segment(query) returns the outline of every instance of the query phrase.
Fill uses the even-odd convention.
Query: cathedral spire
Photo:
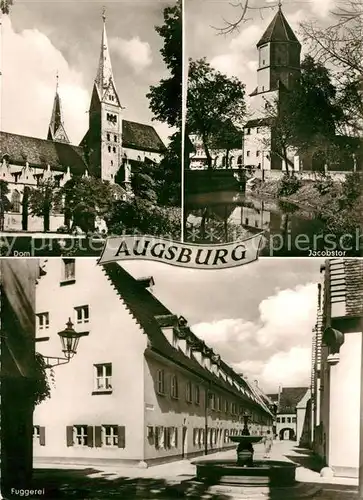
[[[48,130],[48,134],[47,139],[58,142],[70,143],[69,139],[66,133],[63,122],[61,103],[59,93],[59,77],[57,71],[56,80],[56,90],[54,100],[52,113]]]
[[[103,24],[103,28],[101,46],[100,56],[97,74],[95,81],[101,100],[105,91],[109,85],[111,79],[113,82],[113,75],[111,62],[110,55],[107,38],[106,27],[106,20],[105,7],[102,14]]]

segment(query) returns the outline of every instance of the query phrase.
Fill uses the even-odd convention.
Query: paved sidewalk
[[[121,467],[117,465],[98,466],[90,464],[80,466],[48,464],[35,464],[35,478],[40,487],[44,484],[48,485],[49,498],[73,498],[78,500],[122,498],[120,499],[175,498],[174,494],[169,496],[172,487],[179,485],[192,483],[196,473],[195,461],[199,460],[228,459],[235,459],[237,451],[233,450],[198,457],[191,460],[184,460],[157,465],[144,469],[133,467]],[[349,478],[320,478],[320,466],[314,456],[308,451],[297,447],[295,442],[282,442],[276,441],[272,449],[271,460],[279,460],[292,461],[299,465],[296,472],[297,488],[303,492],[314,491],[314,495],[306,496],[318,500],[353,500],[356,496],[358,480]],[[194,496],[185,495],[179,490],[175,497],[183,497],[187,496],[196,500],[203,498],[222,500],[242,498],[232,494],[226,495],[215,494],[208,496],[208,487]],[[255,459],[263,459],[263,447],[260,443],[255,447]],[[280,497],[270,496],[265,497],[280,500],[292,500],[284,495]],[[57,496],[60,489],[61,495]]]

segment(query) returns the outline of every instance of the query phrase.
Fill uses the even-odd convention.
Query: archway
[[[295,433],[293,429],[292,428],[284,427],[286,428],[282,428],[279,433],[279,439],[282,440],[295,440]]]

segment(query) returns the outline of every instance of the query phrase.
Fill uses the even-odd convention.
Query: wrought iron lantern
[[[66,328],[58,333],[60,337],[62,344],[62,350],[67,360],[69,360],[76,354],[80,338],[85,335],[83,333],[79,333],[74,330],[72,322],[70,318],[66,324]]]
[[[62,344],[62,352],[64,353],[64,357],[44,356],[43,355],[47,368],[51,368],[63,364],[67,364],[70,360],[77,352],[79,341],[81,337],[88,335],[88,332],[84,332],[80,333],[75,331],[70,317],[66,324],[66,328],[58,333]],[[45,338],[36,339],[40,341],[49,340],[49,336]]]

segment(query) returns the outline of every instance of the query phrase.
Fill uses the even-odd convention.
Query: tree
[[[239,130],[228,118],[222,125],[218,131],[214,134],[212,138],[211,145],[212,149],[225,150],[225,165],[227,169],[229,166],[229,154],[231,150],[236,149],[242,149],[242,130]]]
[[[181,124],[182,104],[182,17],[181,2],[179,1],[175,7],[168,7],[164,9],[164,24],[160,27],[155,28],[158,34],[165,40],[161,52],[164,62],[171,74],[170,78],[162,79],[158,85],[150,87],[150,92],[146,95],[150,102],[150,108],[154,114],[156,119],[168,124],[171,127],[176,127],[180,128]]]
[[[235,3],[230,3],[228,4],[239,12],[236,17],[232,22],[224,18],[223,19],[224,26],[220,27],[214,27],[218,34],[225,35],[231,34],[235,32],[240,30],[241,25],[253,19],[253,14],[257,11],[261,17],[264,10],[269,10],[281,5],[280,0],[277,2],[268,5],[264,5],[262,1],[260,2],[254,2],[252,6],[252,0],[242,0]]]
[[[180,238],[180,210],[175,208],[167,210],[166,209],[155,205],[146,200],[135,197],[126,201],[120,200],[114,202],[110,210],[105,216],[106,223],[111,234],[136,233],[164,236],[168,236],[176,238]]]
[[[343,113],[336,98],[337,92],[329,72],[324,65],[316,61],[308,54],[301,64],[301,74],[299,80],[291,90],[280,86],[279,98],[274,102],[266,102],[266,118],[272,126],[272,138],[269,145],[271,152],[284,160],[288,174],[289,168],[293,171],[293,163],[289,157],[289,149],[298,150],[302,154],[314,149],[323,152],[326,158],[334,145],[336,128],[343,118]]]
[[[10,10],[10,6],[13,4],[13,0],[0,0],[0,11],[4,14],[9,14]]]
[[[345,124],[353,131],[360,135],[363,129],[363,106],[362,102],[363,82],[363,65],[362,61],[363,45],[363,6],[361,0],[341,0],[336,8],[331,11],[331,17],[333,21],[328,27],[322,28],[314,22],[306,22],[301,25],[304,36],[304,41],[309,44],[310,54],[317,60],[332,67],[334,71],[334,76],[337,82],[337,88],[340,103],[344,112]]]
[[[38,216],[43,218],[43,228],[44,232],[48,232],[50,228],[50,217],[52,206],[60,202],[60,195],[58,187],[53,179],[45,179],[40,181],[38,186],[30,190],[29,197],[29,210],[32,215]]]
[[[164,24],[160,27],[156,27],[156,31],[164,40],[161,52],[164,62],[171,74],[169,78],[161,80],[159,84],[151,87],[147,96],[150,101],[150,108],[154,114],[155,118],[171,127],[176,127],[177,131],[171,136],[169,145],[159,165],[153,165],[149,175],[154,180],[158,204],[168,206],[180,206],[181,198],[181,178],[182,174],[181,165],[181,132],[182,110],[182,16],[181,1],[176,6],[164,8]]]
[[[186,120],[186,125],[188,133],[197,135],[201,138],[206,155],[208,168],[212,169],[212,163],[211,150],[216,141],[222,134],[221,130],[228,124],[237,125],[242,122],[244,117],[246,108],[244,99],[245,95],[245,86],[235,77],[230,78],[218,71],[212,68],[205,58],[196,61],[190,60],[189,68],[188,89],[188,94],[187,98],[188,110]]]
[[[114,192],[110,183],[94,177],[78,177],[74,176],[61,188],[60,193],[64,199],[66,222],[69,228],[79,227],[85,232],[94,231],[95,225],[96,217],[105,215],[110,208],[114,199]]]

